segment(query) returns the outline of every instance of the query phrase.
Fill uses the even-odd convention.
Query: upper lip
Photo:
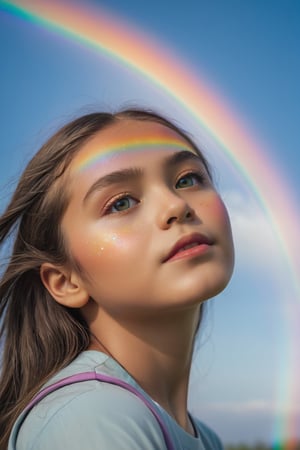
[[[183,237],[178,240],[168,253],[163,260],[164,263],[170,259],[184,247],[187,245],[193,244],[194,243],[199,245],[203,244],[212,245],[212,240],[206,236],[202,234],[198,233],[194,233]]]

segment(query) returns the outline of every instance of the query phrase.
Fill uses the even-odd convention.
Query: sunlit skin
[[[140,384],[145,390],[169,412],[186,431],[193,433],[186,409],[187,386],[194,338],[199,316],[199,305],[205,300],[214,296],[224,289],[230,278],[233,266],[233,249],[231,231],[226,208],[214,187],[200,159],[193,157],[196,153],[183,138],[172,130],[157,123],[128,120],[122,120],[95,135],[74,158],[68,170],[68,188],[71,194],[70,201],[62,221],[62,228],[70,253],[82,269],[79,274],[72,270],[69,278],[82,296],[52,293],[57,300],[69,306],[80,307],[93,335],[90,348],[103,350],[112,355]],[[184,252],[168,260],[167,256],[178,240],[194,233],[202,234],[209,243],[196,250]],[[125,141],[133,136],[140,144],[134,152],[121,151],[97,162],[97,156],[102,154],[113,140]],[[95,182],[110,173],[126,169],[134,169],[134,174],[121,181],[91,189]],[[158,145],[156,149],[143,147],[143,141],[150,136],[159,141],[175,139],[180,145]],[[79,161],[94,155],[96,163],[83,169]],[[185,152],[184,159],[176,163],[170,163],[170,159],[181,152]],[[51,292],[51,278],[45,269],[44,281]]]

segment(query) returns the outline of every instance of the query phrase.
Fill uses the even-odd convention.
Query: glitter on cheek
[[[99,239],[100,243],[100,247],[98,247],[98,249],[100,252],[100,254],[106,250],[107,249],[111,249],[112,245],[114,248],[117,244],[118,245],[120,246],[122,241],[120,237],[120,236],[115,233],[106,233],[103,237],[103,234]]]
[[[130,233],[133,233],[127,228],[125,228],[118,232],[119,233],[113,232],[102,232],[97,236],[93,238],[88,239],[87,243],[89,248],[92,250],[95,255],[99,256],[103,256],[107,257],[107,253],[108,253],[116,249],[125,248],[129,246],[129,241],[125,242],[125,238],[128,238]]]

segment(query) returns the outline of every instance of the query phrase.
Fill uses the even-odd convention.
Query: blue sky
[[[220,154],[214,142],[207,154],[216,167],[218,185],[231,214],[237,249],[237,262],[235,274],[227,290],[210,303],[194,365],[191,387],[191,408],[218,431],[224,442],[254,442],[260,439],[270,443],[278,434],[278,423],[283,423],[293,410],[300,429],[300,396],[293,387],[293,399],[288,401],[284,386],[294,382],[292,361],[299,357],[291,340],[296,337],[295,329],[300,323],[299,300],[292,291],[290,276],[285,267],[277,239],[272,233],[268,220],[247,183]],[[298,131],[300,112],[300,26],[300,3],[296,1],[247,0],[191,0],[180,4],[170,0],[146,2],[131,0],[78,1],[87,8],[91,6],[97,10],[101,6],[171,50],[178,60],[187,64],[200,79],[204,77],[227,101],[258,139],[265,143],[265,152],[280,170],[279,184],[287,184],[296,199],[300,192]],[[193,135],[202,134],[178,104],[155,86],[117,61],[66,39],[0,9],[0,41],[1,63],[0,79],[1,155],[0,174],[1,186],[0,207],[4,206],[11,189],[11,184],[31,155],[52,131],[75,114],[97,108],[109,109],[131,103],[156,107],[175,118],[186,128],[191,124]],[[290,312],[285,306],[285,300],[289,295]]]

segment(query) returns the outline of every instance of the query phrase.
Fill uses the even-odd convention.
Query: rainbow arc
[[[222,98],[209,88],[208,84],[183,63],[172,56],[170,52],[153,42],[149,38],[117,18],[104,11],[101,7],[92,12],[88,6],[57,0],[43,0],[9,1],[1,0],[0,6],[29,22],[34,23],[84,45],[121,62],[133,70],[141,74],[177,101],[217,141],[221,149],[248,183],[262,206],[273,230],[289,270],[291,278],[291,290],[295,290],[295,297],[299,298],[300,290],[300,279],[299,275],[300,255],[298,231],[299,215],[289,187],[281,172],[270,159],[260,143],[245,129],[244,125]],[[276,441],[287,439],[292,429],[292,421],[287,414],[278,427]],[[292,388],[281,389],[285,396],[283,400],[287,406],[292,400]],[[293,443],[288,448],[292,450]],[[273,448],[283,448],[277,445]]]

